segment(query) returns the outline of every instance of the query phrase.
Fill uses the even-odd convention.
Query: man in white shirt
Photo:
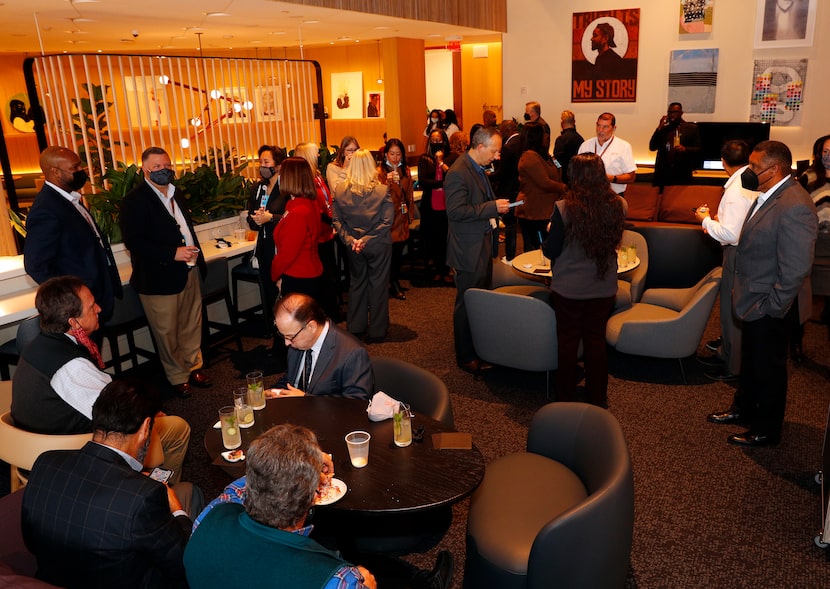
[[[17,426],[30,431],[45,434],[71,434],[92,432],[92,409],[103,388],[113,380],[103,369],[103,363],[97,347],[89,338],[98,328],[98,316],[100,309],[90,291],[78,277],[64,276],[47,280],[38,289],[35,303],[40,317],[41,331],[23,350],[13,379],[11,414]],[[173,472],[171,484],[179,480],[190,437],[190,426],[180,417],[160,414],[156,417],[153,434],[158,436],[163,456],[163,467]],[[154,456],[150,456],[148,466],[158,466]]]
[[[620,195],[624,195],[627,185],[634,182],[636,177],[636,165],[630,143],[616,136],[616,119],[612,113],[605,112],[599,115],[596,125],[596,137],[586,140],[580,147],[578,153],[593,153],[599,155],[604,163],[607,176],[613,191]]]
[[[704,231],[723,246],[723,275],[720,286],[720,321],[722,337],[721,349],[715,356],[722,364],[721,371],[713,373],[706,373],[706,376],[715,380],[735,380],[740,373],[741,327],[734,314],[731,300],[734,277],[737,247],[745,218],[749,209],[757,196],[756,192],[744,189],[741,184],[741,175],[747,168],[750,151],[749,145],[744,140],[732,140],[725,143],[721,150],[722,163],[725,171],[729,174],[719,206],[716,220],[710,217],[708,208],[705,204],[696,210],[696,217],[701,222]]]

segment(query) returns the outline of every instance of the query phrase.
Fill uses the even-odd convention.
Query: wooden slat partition
[[[382,15],[392,17],[441,23],[507,33],[507,21],[506,0],[285,0],[289,3]]]

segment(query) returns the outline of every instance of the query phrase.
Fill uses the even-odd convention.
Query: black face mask
[[[88,180],[88,176],[85,170],[78,170],[74,172],[73,171],[72,180],[67,184],[71,191],[75,191],[79,190],[86,184]]]
[[[260,166],[259,171],[260,176],[264,180],[269,180],[276,175],[276,170],[274,167]]]
[[[757,191],[759,187],[759,174],[756,174],[751,168],[747,168],[741,175],[741,184],[744,189],[753,191]],[[761,174],[765,173],[765,172],[771,168],[767,168],[764,170],[762,170]]]
[[[175,175],[172,169],[167,168],[163,168],[158,170],[152,171],[149,176],[151,181],[155,184],[162,186],[167,185],[173,182],[175,178]]]
[[[531,117],[530,118],[530,114],[526,113],[524,115],[524,120],[526,121],[530,121]]]

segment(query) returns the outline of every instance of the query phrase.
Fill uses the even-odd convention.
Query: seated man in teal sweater
[[[223,503],[215,506],[204,518],[188,544],[184,557],[187,579],[191,589],[227,589],[228,575],[232,575],[234,585],[245,587],[337,588],[341,587],[377,589],[375,578],[366,568],[352,565],[309,538],[312,526],[306,526],[305,521],[320,486],[325,483],[324,464],[329,464],[317,443],[316,436],[307,428],[287,424],[273,427],[251,444],[247,454],[247,490],[244,506],[237,503]]]

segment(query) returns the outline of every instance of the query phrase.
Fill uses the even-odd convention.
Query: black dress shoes
[[[724,366],[724,360],[716,354],[709,355],[703,356],[700,355],[696,356],[696,360],[701,364],[706,366],[715,367],[720,367]]]
[[[488,370],[492,368],[492,364],[486,362],[479,359],[475,359],[465,363],[458,363],[458,366],[463,370],[469,373],[477,376],[480,372]]]
[[[204,373],[199,370],[196,370],[190,373],[189,384],[201,388],[210,388],[213,384],[211,378]]]
[[[191,386],[187,383],[180,383],[182,384],[173,385],[173,389],[177,396],[184,399],[191,397],[192,393]]]
[[[717,339],[708,341],[705,346],[705,348],[713,352],[717,352],[720,347],[721,347],[722,343],[722,337],[718,337]]]
[[[722,424],[737,423],[741,421],[742,417],[740,413],[732,409],[727,409],[729,410],[713,413],[707,416],[707,422]]]
[[[728,443],[739,446],[748,447],[764,447],[776,445],[780,442],[780,437],[749,431],[743,433],[730,435],[727,439]]]
[[[740,376],[733,374],[724,368],[716,372],[707,372],[703,375],[712,380],[719,381],[733,381],[738,379]]]

